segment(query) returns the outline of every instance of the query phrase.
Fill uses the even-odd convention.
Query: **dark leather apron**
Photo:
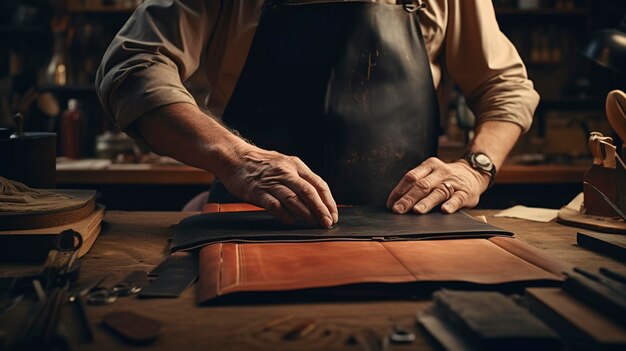
[[[417,15],[404,10],[403,6],[353,1],[288,4],[284,1],[268,1],[264,8],[245,66],[222,117],[223,122],[259,147],[299,157],[328,183],[337,203],[384,206],[391,191],[405,173],[436,153],[439,121],[437,101],[428,59]],[[222,184],[216,184],[208,201],[215,202],[227,201]]]

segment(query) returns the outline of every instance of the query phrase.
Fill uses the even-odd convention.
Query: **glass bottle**
[[[45,83],[54,86],[64,86],[68,84],[70,79],[70,66],[67,52],[65,46],[65,39],[64,32],[54,32],[54,49],[53,54],[47,68],[45,78]]]
[[[83,154],[84,139],[85,133],[85,122],[84,117],[78,106],[78,102],[75,98],[68,101],[68,106],[67,110],[63,112],[61,119],[60,133],[61,135],[61,147],[62,155],[74,159],[80,158]]]

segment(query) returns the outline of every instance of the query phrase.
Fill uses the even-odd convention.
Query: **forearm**
[[[204,169],[215,174],[235,197],[267,209],[270,213],[287,223],[292,223],[297,220],[303,220],[312,225],[321,225],[328,228],[339,219],[336,204],[326,183],[314,173],[299,159],[252,146],[231,132],[215,120],[198,109],[194,104],[179,103],[165,106],[149,113],[136,121],[139,133],[152,149],[158,153],[170,156],[189,165]]]
[[[172,157],[186,164],[206,170],[218,176],[225,174],[238,158],[237,152],[246,142],[228,130],[214,119],[208,116],[195,106],[187,103],[176,103],[159,108],[141,117],[135,122],[138,130],[144,140],[155,152]]]
[[[518,125],[510,122],[492,121],[485,121],[476,127],[475,136],[469,146],[469,151],[486,153],[492,161],[496,167],[496,169],[500,169],[507,156],[512,149],[522,133],[522,128]]]

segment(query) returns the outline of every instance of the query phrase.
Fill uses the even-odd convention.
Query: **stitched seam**
[[[235,285],[237,285],[238,286],[241,280],[241,276],[242,272],[240,264],[245,267],[244,262],[243,248],[240,244],[236,244],[236,255],[237,259],[236,270],[236,278]]]

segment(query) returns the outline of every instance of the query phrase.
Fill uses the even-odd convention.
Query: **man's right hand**
[[[300,220],[312,225],[319,225],[328,228],[338,221],[338,212],[337,207],[327,183],[298,158],[293,156],[289,156],[273,151],[269,151],[244,143],[236,148],[237,159],[231,160],[226,174],[220,175],[220,179],[228,190],[234,195],[240,199],[264,208],[274,216],[284,222],[290,224]]]

